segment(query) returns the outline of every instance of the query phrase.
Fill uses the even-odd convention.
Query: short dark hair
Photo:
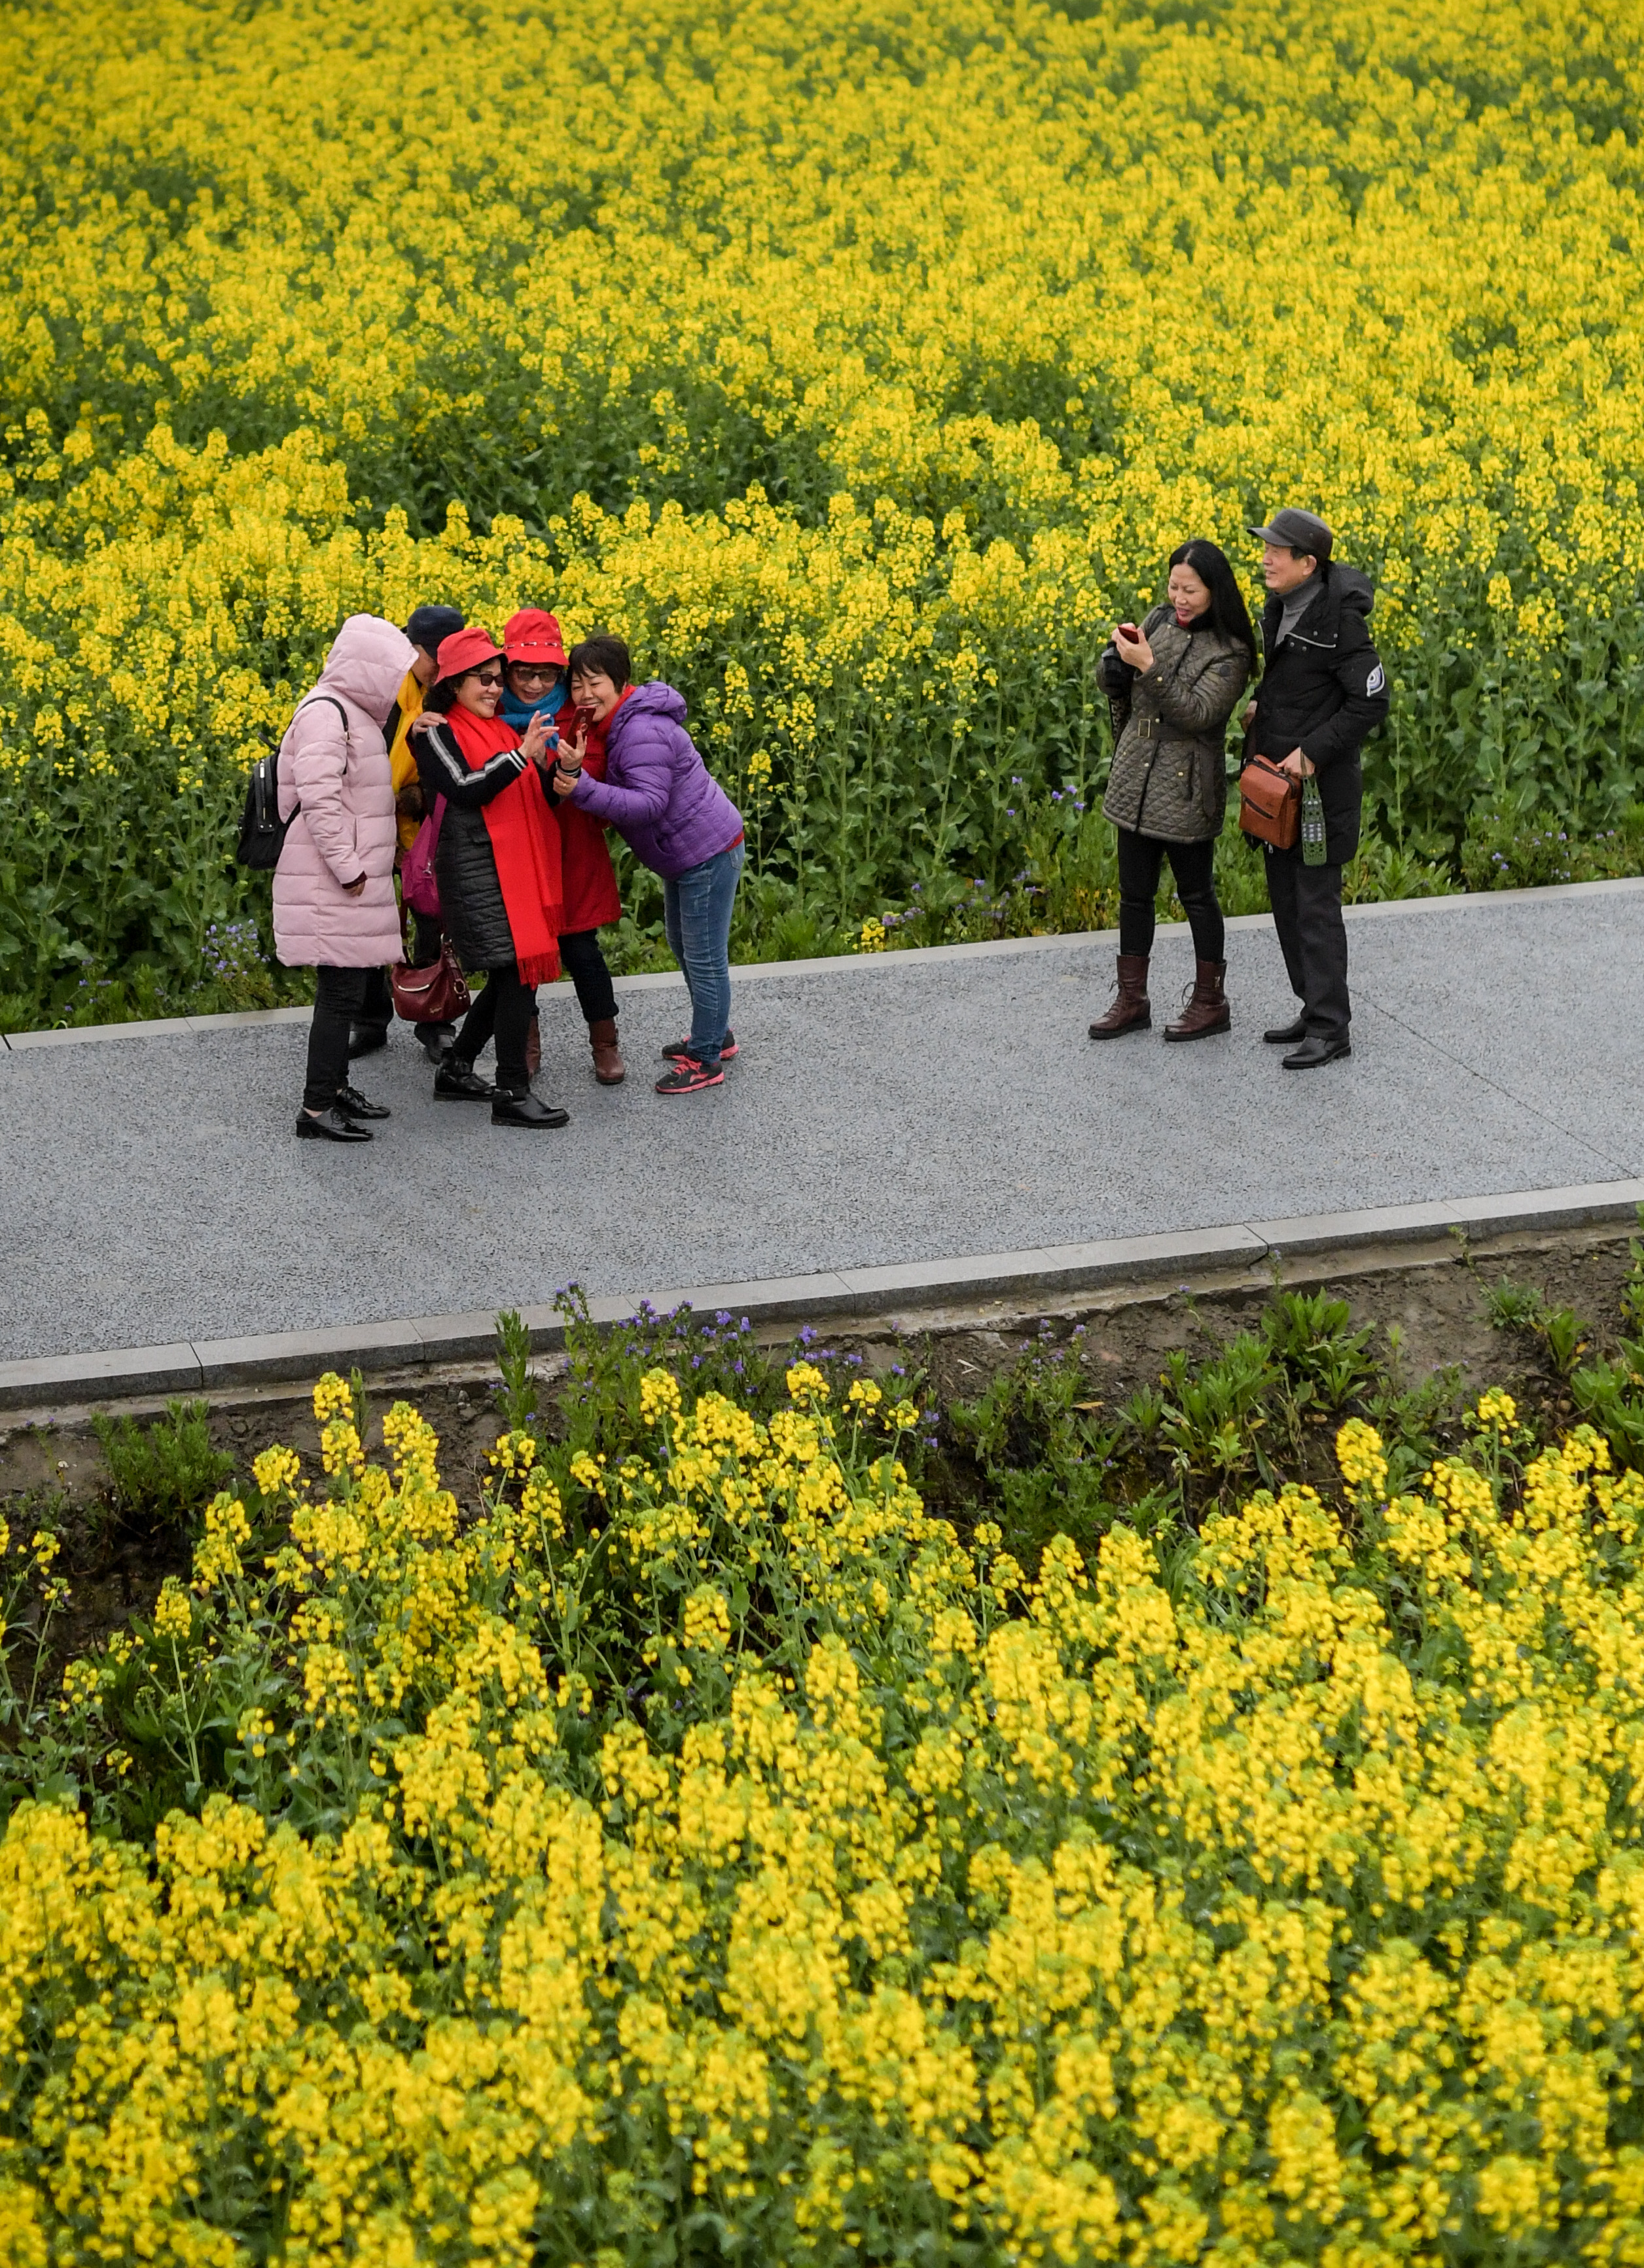
[[[614,633],[599,631],[572,645],[568,659],[568,678],[574,678],[577,674],[592,672],[606,675],[619,690],[632,683],[631,657],[626,642]]]

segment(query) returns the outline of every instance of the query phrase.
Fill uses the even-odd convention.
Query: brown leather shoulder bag
[[[1301,786],[1263,755],[1250,757],[1240,775],[1240,826],[1242,832],[1280,850],[1293,849],[1300,838]]]

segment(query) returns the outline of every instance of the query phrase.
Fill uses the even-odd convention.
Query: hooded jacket
[[[1326,857],[1331,863],[1345,863],[1358,849],[1362,789],[1360,754],[1364,740],[1387,716],[1390,700],[1385,671],[1367,626],[1375,594],[1368,576],[1351,567],[1334,563],[1318,572],[1319,589],[1288,636],[1279,639],[1283,600],[1271,596],[1262,621],[1266,667],[1256,697],[1257,714],[1247,740],[1247,756],[1260,754],[1277,764],[1298,747],[1316,767],[1326,824]]]
[[[606,777],[596,781],[584,772],[578,779],[571,799],[576,806],[614,826],[644,864],[665,879],[674,879],[730,847],[741,836],[743,823],[736,807],[713,778],[683,725],[688,709],[681,694],[662,681],[630,689],[607,721]]]
[[[1208,622],[1183,629],[1168,604],[1154,607],[1142,624],[1154,658],[1147,673],[1130,672],[1130,714],[1116,747],[1103,805],[1106,818],[1120,828],[1165,842],[1187,843],[1213,838],[1222,828],[1227,800],[1225,728],[1249,678],[1252,658],[1242,642],[1221,637]],[[1115,647],[1103,654],[1103,685],[1110,681],[1109,657],[1123,669]]]
[[[279,813],[291,821],[273,881],[276,950],[284,964],[365,968],[397,961],[403,947],[393,879],[395,843],[394,799],[384,726],[416,650],[397,626],[370,615],[354,615],[342,624],[316,685],[296,711],[281,742],[277,762]],[[347,887],[364,875],[365,889],[350,896]]]

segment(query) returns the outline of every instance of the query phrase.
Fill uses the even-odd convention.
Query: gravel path
[[[571,1126],[547,1136],[491,1128],[485,1108],[434,1102],[423,1055],[403,1027],[358,1080],[394,1111],[369,1149],[299,1144],[292,1137],[306,1032],[290,1022],[223,1025],[0,1051],[0,1131],[11,1197],[0,1313],[0,1359],[543,1303],[568,1281],[613,1294],[932,1260],[1276,1217],[1612,1181],[1643,1174],[1644,883],[1362,909],[1350,916],[1355,1055],[1309,1075],[1285,1073],[1259,1030],[1292,1009],[1266,917],[1231,926],[1232,1035],[1180,1048],[1158,1035],[1192,968],[1185,929],[1162,931],[1154,968],[1154,1033],[1094,1046],[1085,1028],[1110,996],[1113,939],[1070,939],[738,972],[734,1019],[742,1052],[720,1091],[666,1101],[651,1092],[659,1047],[682,1028],[682,990],[653,979],[624,988],[621,1027],[630,1080],[615,1091],[595,1087],[569,986],[545,994],[543,1094],[570,1104]]]

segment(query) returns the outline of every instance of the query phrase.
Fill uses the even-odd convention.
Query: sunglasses
[[[500,688],[503,682],[502,672],[498,670],[478,670],[468,674],[480,686],[493,689]]]

